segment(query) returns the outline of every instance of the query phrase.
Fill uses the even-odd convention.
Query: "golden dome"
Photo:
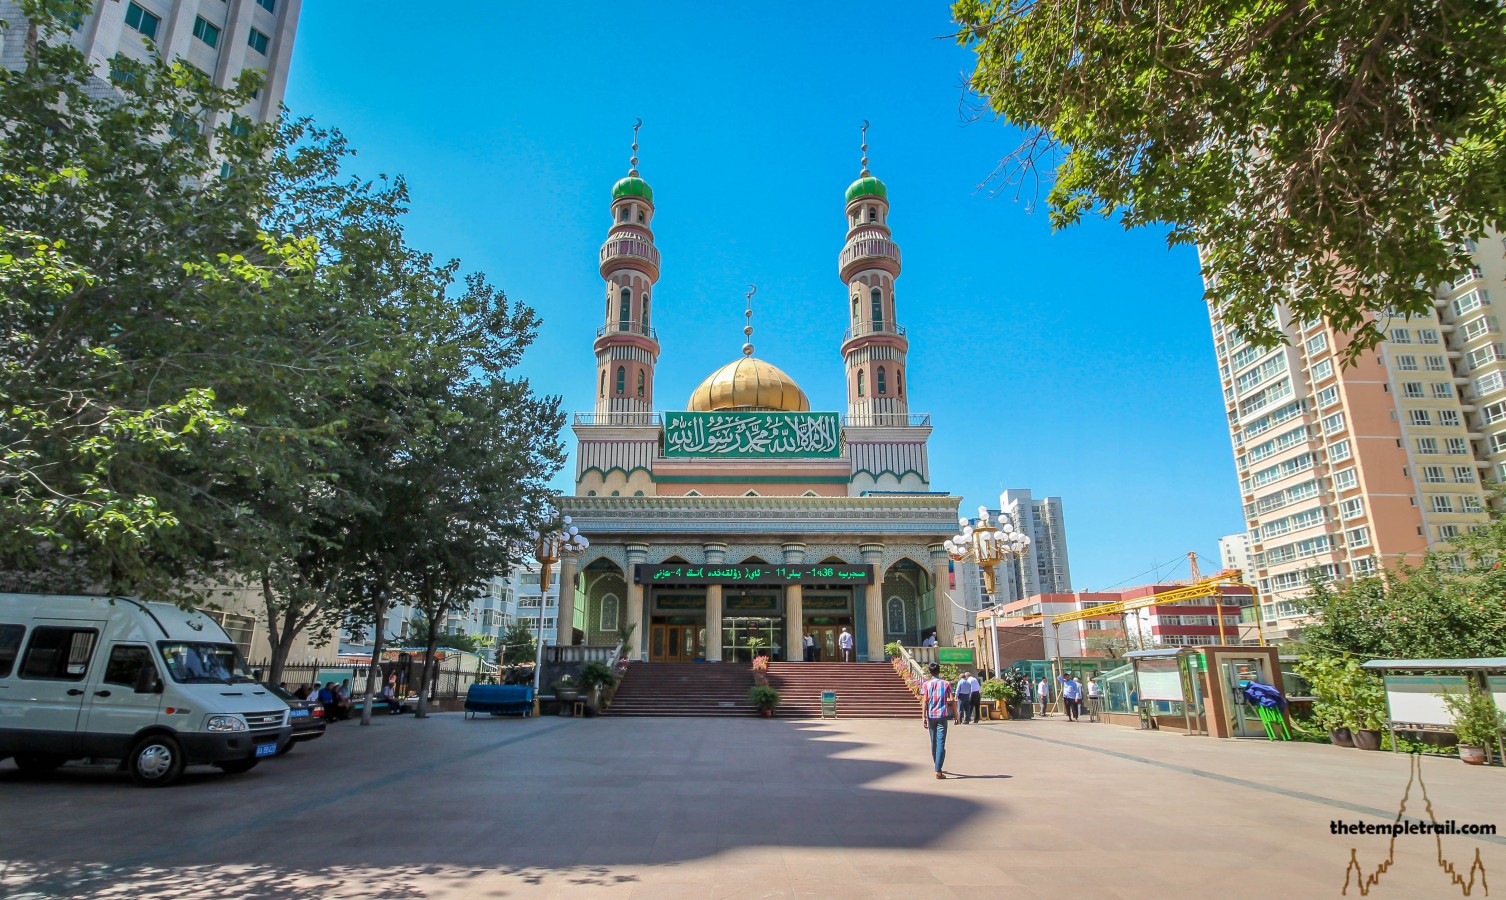
[[[769,363],[747,356],[725,365],[708,376],[692,394],[687,407],[687,411],[757,410],[802,412],[810,410],[808,398],[798,385],[785,373]]]

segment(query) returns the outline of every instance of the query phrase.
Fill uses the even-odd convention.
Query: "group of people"
[[[940,677],[940,664],[932,662],[928,667],[929,677],[921,687],[922,718],[929,735],[931,753],[937,780],[947,778],[944,769],[946,739],[949,723],[953,717],[952,701],[955,701],[955,718],[958,724],[978,723],[981,706],[981,683],[971,672],[964,672],[955,685]],[[1101,695],[1098,683],[1092,678],[1085,685],[1072,674],[1059,675],[1065,712],[1070,721],[1078,721],[1085,696],[1096,713]],[[1047,715],[1052,685],[1043,676],[1034,687],[1035,700],[1040,703],[1041,716]],[[1031,699],[1028,679],[1018,673],[1010,673],[1005,677],[1027,701]]]
[[[291,692],[294,697],[301,700],[313,700],[323,705],[325,720],[329,722],[349,719],[353,708],[349,680],[338,683],[332,681],[322,684],[315,682],[308,683]],[[380,694],[389,714],[401,714],[402,707],[398,693],[397,675],[389,675],[383,684]],[[284,690],[288,690],[285,682],[280,685]]]
[[[853,661],[855,641],[851,632],[844,626],[837,638],[837,645],[842,663]],[[821,655],[821,649],[814,634],[807,632],[802,639],[803,662],[819,662]]]

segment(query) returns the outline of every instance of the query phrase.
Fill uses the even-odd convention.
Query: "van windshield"
[[[158,642],[162,662],[174,681],[181,683],[222,683],[226,684],[254,682],[234,645],[226,644],[187,642]]]

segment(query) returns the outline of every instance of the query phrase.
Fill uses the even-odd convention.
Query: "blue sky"
[[[590,347],[604,307],[596,254],[610,224],[609,187],[627,171],[632,120],[643,117],[640,170],[656,191],[655,236],[664,261],[653,312],[662,347],[655,390],[660,408],[680,408],[702,378],[740,353],[743,293],[756,282],[756,354],[794,376],[817,409],[846,409],[840,343],[847,316],[835,260],[844,239],[843,192],[859,171],[859,124],[870,119],[870,167],[889,186],[891,227],[904,255],[896,315],[911,337],[908,376],[912,411],[933,413],[932,487],[962,495],[964,510],[994,504],[1005,485],[1064,497],[1074,587],[1097,590],[1131,579],[1192,549],[1216,561],[1218,536],[1243,529],[1237,488],[1194,251],[1166,248],[1163,229],[1130,232],[1098,220],[1054,235],[1043,211],[978,188],[1017,137],[995,121],[964,124],[961,108],[971,54],[950,41],[947,3],[797,4],[535,4],[450,2],[426,5],[320,0],[303,6],[286,102],[293,112],[343,129],[359,152],[353,171],[406,175],[414,198],[408,228],[413,243],[479,271],[539,312],[545,324],[523,369],[540,391],[562,395],[568,410],[591,409],[595,361]],[[569,469],[556,480],[562,491],[572,487]]]

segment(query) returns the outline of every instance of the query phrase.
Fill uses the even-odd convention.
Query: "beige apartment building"
[[[1339,359],[1347,339],[1318,322],[1295,322],[1283,306],[1275,311],[1289,344],[1269,351],[1251,347],[1221,321],[1216,306],[1210,302],[1210,316],[1249,537],[1250,581],[1257,589],[1266,637],[1289,638],[1301,621],[1300,601],[1312,580],[1357,578],[1404,559],[1416,561],[1426,549],[1448,549],[1450,539],[1485,520],[1488,483],[1506,480],[1506,346],[1493,300],[1506,302],[1506,259],[1501,238],[1492,236],[1471,247],[1475,266],[1452,283],[1440,286],[1433,314],[1385,322],[1386,342],[1346,368]]]

